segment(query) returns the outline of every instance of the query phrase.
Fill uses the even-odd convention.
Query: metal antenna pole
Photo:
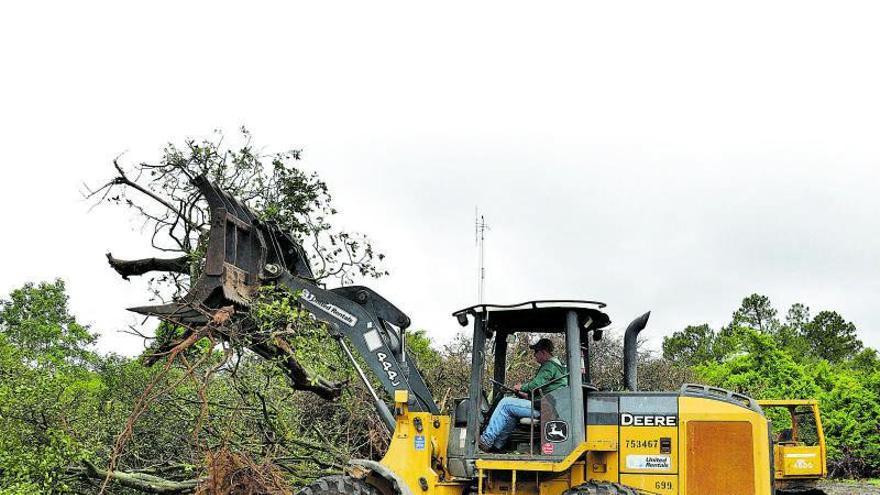
[[[481,304],[484,302],[485,290],[485,276],[486,272],[485,265],[485,232],[490,227],[486,224],[484,216],[480,215],[475,208],[475,237],[478,249],[478,303]]]

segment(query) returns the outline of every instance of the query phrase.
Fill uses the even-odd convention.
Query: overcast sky
[[[82,183],[96,184],[110,176],[114,156],[132,161],[156,159],[164,143],[247,125],[267,151],[303,148],[303,167],[319,172],[332,188],[345,227],[367,233],[388,256],[389,278],[369,283],[443,343],[460,328],[448,314],[476,301],[475,205],[479,205],[491,227],[486,244],[488,302],[512,303],[535,298],[581,298],[604,300],[617,327],[646,310],[654,311],[648,330],[655,347],[663,336],[690,324],[723,325],[744,296],[756,291],[769,295],[782,314],[792,302],[838,311],[857,324],[863,341],[879,347],[877,299],[880,295],[880,145],[880,8],[876,2],[502,2],[494,3],[284,2],[282,7],[262,3],[180,2],[6,2],[0,9],[0,205],[3,213],[0,295],[26,282],[63,277],[69,284],[73,312],[103,334],[100,348],[130,355],[141,351],[141,341],[116,332],[140,321],[123,309],[147,300],[143,285],[123,281],[105,264],[105,251],[122,257],[149,254],[147,238],[129,213],[91,206],[81,199]]]

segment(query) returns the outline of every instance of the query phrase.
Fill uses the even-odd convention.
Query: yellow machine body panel
[[[528,466],[522,465],[523,470],[481,470],[478,478],[477,493],[485,495],[560,495],[567,490],[587,481],[585,474],[585,465],[582,460],[569,465],[568,469],[557,472],[552,471],[539,473],[527,470]]]
[[[822,477],[824,469],[820,447],[816,446],[808,446],[776,445],[775,452],[777,477],[781,478],[798,477]]]
[[[396,419],[396,427],[387,451],[380,463],[397,476],[409,489],[412,494],[441,495],[461,495],[465,488],[465,484],[445,482],[449,477],[445,465],[446,453],[450,428],[450,417],[445,415],[434,415],[424,412],[409,412],[406,406],[406,396],[395,397],[398,408]]]
[[[682,495],[717,495],[721,493],[732,495],[771,495],[769,433],[767,419],[757,412],[727,402],[696,397],[681,397],[680,402],[680,443],[683,453],[680,464],[680,485],[683,489]]]
[[[587,425],[587,438],[595,442],[601,442],[608,446],[608,449],[602,450],[592,450],[587,453],[587,477],[591,479],[616,482],[619,478],[619,427],[616,425]]]

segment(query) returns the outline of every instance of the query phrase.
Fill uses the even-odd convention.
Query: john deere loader
[[[301,491],[302,495],[619,495],[640,493],[666,495],[756,495],[815,493],[815,481],[826,475],[824,440],[815,402],[762,403],[735,392],[691,383],[676,391],[639,391],[636,373],[636,338],[648,322],[649,312],[633,320],[625,331],[624,376],[627,391],[602,391],[591,383],[591,342],[599,340],[611,322],[604,303],[584,300],[541,300],[512,305],[479,304],[452,313],[458,324],[472,328],[472,373],[467,397],[456,398],[448,414],[441,413],[415,362],[407,355],[406,332],[411,320],[394,305],[367,287],[351,286],[327,289],[316,282],[301,245],[273,224],[262,222],[253,211],[203,178],[194,181],[211,208],[211,224],[205,265],[189,294],[172,304],[134,308],[137,312],[192,326],[208,324],[212,312],[230,306],[246,309],[259,286],[274,285],[294,290],[303,306],[334,335],[371,394],[378,414],[390,430],[391,443],[382,461],[352,459],[345,473],[323,478]],[[549,336],[560,343],[557,355],[564,366],[564,385],[548,383],[529,392],[536,416],[521,420],[504,450],[481,452],[478,439],[500,398],[513,392],[506,376],[509,343],[521,334]],[[794,416],[790,432],[776,436],[763,408],[786,407]],[[367,374],[371,373],[383,390],[375,390]],[[355,354],[370,368],[363,370]]]

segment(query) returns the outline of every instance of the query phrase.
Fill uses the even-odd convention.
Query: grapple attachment
[[[382,420],[393,430],[394,419],[388,407],[378,395],[352,355],[352,350],[362,357],[390,397],[398,390],[409,390],[410,410],[440,413],[418,369],[407,362],[404,332],[410,323],[409,318],[391,303],[367,287],[349,286],[326,289],[316,283],[305,252],[299,243],[272,223],[262,221],[255,212],[220,189],[202,176],[193,181],[209,204],[211,220],[205,259],[188,293],[179,300],[170,304],[132,308],[135,312],[156,317],[175,324],[197,327],[220,321],[221,310],[229,306],[248,307],[260,285],[272,284],[286,288],[298,294],[302,307],[327,326],[330,333],[345,351],[370,393]],[[251,350],[264,357],[282,357],[289,376],[303,389],[314,388],[310,377],[285,348],[287,343],[263,341],[250,343]],[[339,390],[335,384],[328,384],[320,392],[329,397],[338,396]]]
[[[129,308],[134,312],[188,325],[205,325],[208,321],[209,315],[218,309],[230,305],[247,306],[260,284],[260,274],[268,268],[277,272],[268,275],[276,275],[284,270],[298,277],[310,280],[314,278],[305,251],[293,237],[282,231],[273,223],[263,222],[254,211],[211,183],[206,177],[200,176],[192,182],[204,196],[210,208],[210,228],[206,254],[203,265],[199,267],[197,278],[192,282],[190,291],[178,301],[170,304]]]

